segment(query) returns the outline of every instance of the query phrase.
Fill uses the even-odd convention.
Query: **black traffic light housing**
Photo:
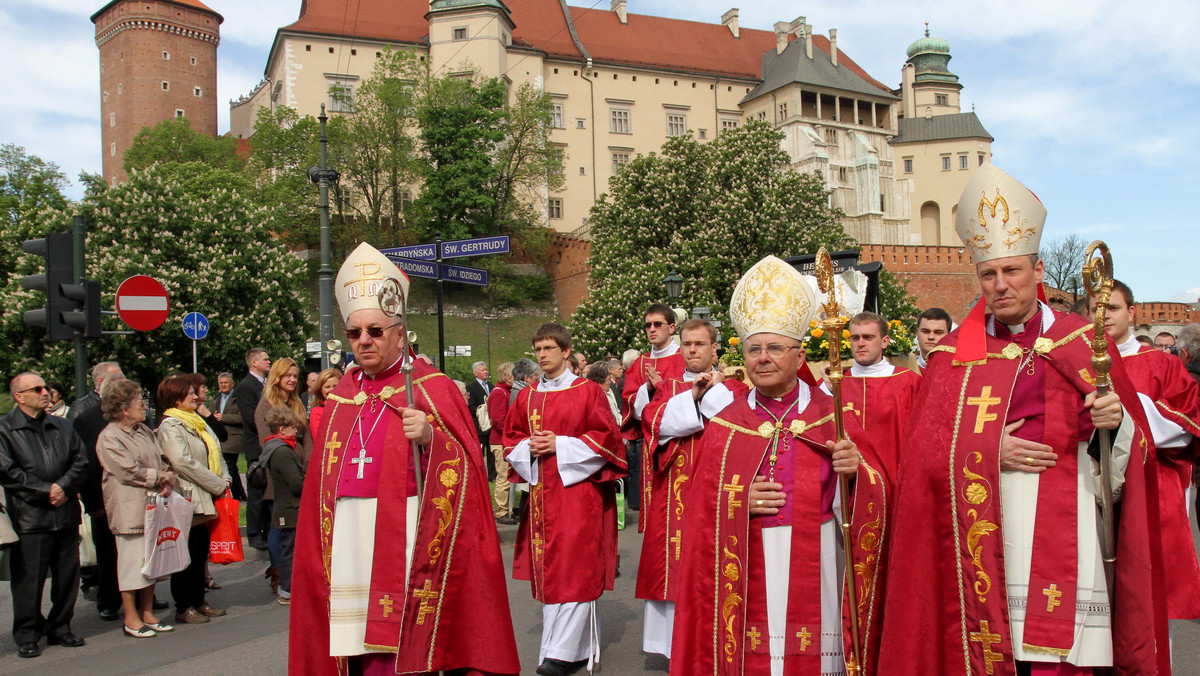
[[[25,252],[44,257],[46,273],[25,276],[21,283],[26,290],[42,291],[46,296],[46,308],[24,312],[23,320],[27,325],[44,327],[50,340],[70,340],[74,338],[74,329],[63,320],[63,313],[78,310],[73,300],[63,295],[62,287],[73,283],[75,279],[73,271],[73,239],[70,233],[50,233],[45,238],[23,241],[22,248]]]
[[[65,284],[60,287],[63,295],[73,304],[73,308],[62,312],[62,321],[73,330],[79,331],[86,339],[102,338],[101,321],[101,287],[98,281],[85,279],[81,283]]]

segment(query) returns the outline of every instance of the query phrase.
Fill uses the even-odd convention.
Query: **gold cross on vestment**
[[[747,632],[747,636],[750,641],[751,645],[750,647],[752,651],[757,650],[758,646],[762,643],[761,638],[761,634],[757,627],[752,626]]]
[[[846,402],[843,407],[843,412],[850,412],[858,415],[861,417],[862,412],[855,409],[854,402]]]
[[[674,557],[677,561],[680,557],[681,535],[681,531],[677,529],[673,537],[668,540],[674,544]]]
[[[796,637],[800,639],[800,651],[805,652],[812,642],[811,637],[812,635],[806,627],[802,627],[801,631],[796,633]]]
[[[1003,655],[992,650],[992,646],[1002,640],[1002,635],[990,632],[989,621],[981,621],[979,631],[970,633],[969,638],[971,642],[980,642],[983,646],[983,655],[985,662],[985,670],[987,674],[994,674],[994,662],[1000,661],[1004,659]]]
[[[335,453],[344,445],[338,441],[338,432],[334,432],[326,444],[328,455],[326,475],[329,475],[332,471],[334,465],[338,462],[339,458]]]
[[[394,601],[390,596],[385,594],[378,602],[383,608],[383,617],[387,618],[393,610]]]
[[[734,509],[743,505],[735,496],[744,491],[745,487],[740,485],[740,474],[733,475],[731,483],[723,485],[722,490],[728,493],[728,519],[734,519]]]
[[[530,431],[535,432],[540,430],[540,421],[542,417],[535,408],[529,416]]]
[[[429,603],[430,599],[438,598],[438,592],[431,590],[431,580],[425,580],[423,588],[414,590],[413,595],[421,599],[420,606],[418,610],[417,625],[423,625],[426,614],[433,613],[434,609]]]
[[[1047,597],[1047,612],[1052,612],[1057,607],[1062,605],[1058,599],[1062,596],[1063,592],[1059,591],[1056,584],[1051,584],[1049,587],[1043,590],[1043,594]]]
[[[982,433],[984,426],[987,422],[995,421],[998,414],[987,412],[990,407],[1002,403],[1000,398],[991,396],[992,390],[992,386],[984,386],[981,391],[979,396],[968,398],[967,405],[978,406],[975,423],[974,432],[976,435]]]
[[[540,533],[538,533],[533,536],[532,540],[534,547],[535,558],[541,559],[543,552],[543,547],[544,541]]]

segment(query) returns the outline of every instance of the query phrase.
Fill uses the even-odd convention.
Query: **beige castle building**
[[[989,157],[991,139],[974,113],[960,112],[958,78],[948,71],[949,46],[927,35],[910,46],[900,89],[893,90],[869,75],[836,45],[836,30],[816,35],[804,18],[775,24],[772,31],[741,28],[737,9],[731,9],[712,24],[629,13],[626,0],[612,0],[609,9],[571,7],[557,0],[359,0],[302,0],[298,21],[278,29],[260,85],[231,104],[231,134],[251,139],[258,108],[290,106],[303,115],[317,115],[323,103],[332,114],[352,114],[352,104],[330,97],[332,87],[351,94],[369,74],[386,48],[414,48],[438,75],[476,71],[517,85],[528,83],[552,95],[554,102],[552,141],[565,149],[566,185],[561,191],[540,195],[547,225],[558,231],[585,234],[589,209],[625,162],[658,149],[667,138],[691,132],[704,141],[755,118],[768,121],[785,134],[784,145],[798,171],[820,171],[832,192],[832,203],[846,212],[845,227],[859,242],[881,244],[950,244],[953,240],[953,205],[981,158]]]

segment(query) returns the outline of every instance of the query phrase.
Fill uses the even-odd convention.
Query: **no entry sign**
[[[118,288],[116,296],[116,307],[118,315],[130,328],[140,331],[150,331],[159,328],[167,319],[169,312],[169,301],[167,292],[163,285],[154,278],[144,275],[134,275],[125,280]]]

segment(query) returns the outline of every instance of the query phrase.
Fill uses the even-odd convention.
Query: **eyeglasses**
[[[21,390],[16,393],[20,394],[28,392],[35,392],[41,394],[49,389],[45,386],[40,385]]]
[[[401,325],[400,321],[386,327],[370,327],[366,329],[353,328],[347,329],[345,332],[349,340],[358,340],[365,331],[370,338],[377,339],[382,338],[385,330]]]
[[[772,343],[764,346],[760,345],[755,345],[747,346],[744,350],[744,355],[749,358],[757,358],[765,351],[768,356],[774,359],[780,358],[786,355],[789,350],[797,349],[801,346],[793,345],[782,345]]]
[[[668,325],[668,323],[663,321],[649,321],[644,323],[644,329],[648,330],[652,328],[661,328]]]

